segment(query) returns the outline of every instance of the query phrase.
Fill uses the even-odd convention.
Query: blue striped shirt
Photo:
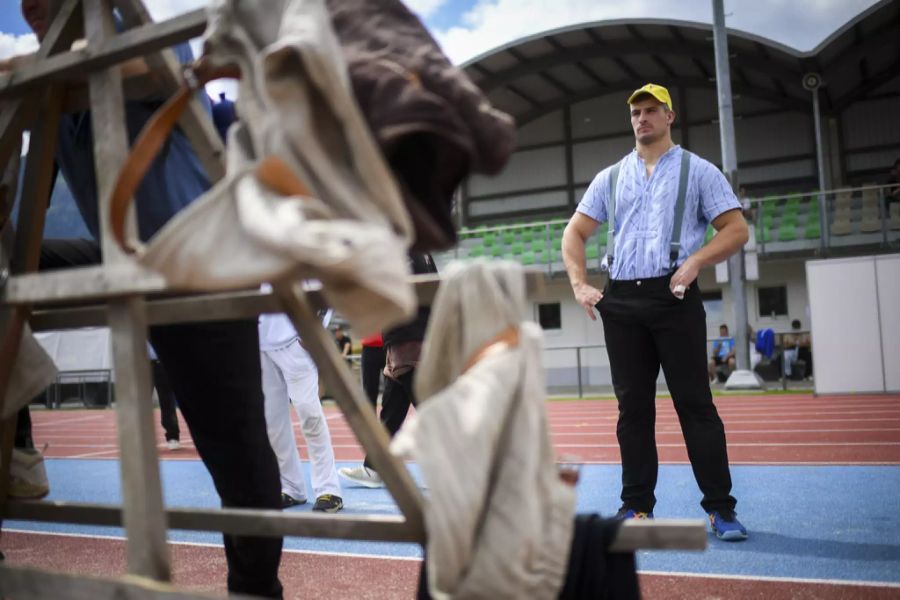
[[[644,162],[634,150],[622,160],[617,183],[617,192],[614,259],[610,275],[612,279],[628,280],[664,276],[670,272],[670,245],[674,220],[674,208],[679,184],[682,149],[677,145],[661,156],[651,176],[647,177]],[[680,251],[677,264],[681,264],[702,246],[708,224],[725,211],[740,208],[740,204],[723,174],[712,163],[692,154],[685,204]],[[577,211],[599,222],[607,222],[611,167],[607,167],[595,177],[577,207]]]

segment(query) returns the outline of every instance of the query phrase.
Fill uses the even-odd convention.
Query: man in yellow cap
[[[713,403],[707,375],[705,313],[696,279],[701,268],[723,261],[741,248],[749,236],[739,203],[725,177],[714,165],[673,143],[670,130],[676,116],[667,88],[650,83],[634,91],[627,100],[637,146],[617,163],[601,171],[591,183],[564,232],[562,244],[563,256],[575,297],[591,319],[596,321],[595,307],[601,317],[619,411],[617,433],[622,459],[622,505],[619,518],[653,518],[658,462],[655,439],[656,382],[661,366],[681,425],[693,471],[703,495],[701,505],[708,514],[713,531],[721,540],[746,540],[747,531],[736,518],[723,424]],[[602,292],[587,282],[585,243],[601,222],[610,222],[605,263],[610,278]],[[703,246],[706,228],[711,223],[718,233],[709,244]]]

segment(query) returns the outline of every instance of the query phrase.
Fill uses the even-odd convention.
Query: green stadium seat
[[[783,223],[779,229],[778,240],[784,242],[793,241],[797,239],[797,228],[796,223]]]
[[[482,246],[475,246],[468,251],[467,257],[471,258],[475,258],[479,257],[484,256],[485,252],[485,248]]]
[[[490,247],[494,246],[496,242],[496,236],[492,233],[488,233],[484,235],[482,242],[485,247]]]
[[[715,234],[715,229],[711,226],[713,225],[708,225],[707,229],[706,229],[704,241],[704,245],[709,243],[711,241]]]
[[[531,242],[530,247],[531,250],[536,252],[546,250],[547,248],[547,241],[544,239],[536,239]]]
[[[586,250],[586,259],[597,259],[599,256],[599,250],[598,246],[594,244],[589,244]]]
[[[544,250],[535,251],[535,257],[536,263],[540,264],[544,264],[549,261],[547,261],[547,252]]]
[[[502,232],[502,239],[504,244],[509,245],[516,241],[516,236],[515,231],[507,230]]]
[[[490,253],[492,257],[502,257],[505,252],[505,247],[501,245],[494,245],[491,249]]]
[[[768,242],[772,241],[771,226],[763,222],[759,236],[759,240],[764,243],[768,243]]]
[[[805,239],[817,239],[821,237],[821,230],[820,226],[818,222],[808,222],[805,229],[804,234]]]
[[[531,228],[528,228],[521,230],[521,236],[520,234],[521,241],[526,243],[531,242],[534,238],[534,232]]]
[[[512,244],[510,248],[511,254],[515,256],[521,256],[524,252],[524,246],[521,242],[517,242]]]
[[[524,253],[521,257],[521,261],[523,265],[531,265],[535,264],[535,253],[530,251]]]

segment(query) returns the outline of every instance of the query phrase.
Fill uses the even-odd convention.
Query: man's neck
[[[636,145],[636,150],[639,156],[646,165],[655,165],[661,156],[675,146],[670,136],[667,136],[657,141],[646,145],[639,142]]]

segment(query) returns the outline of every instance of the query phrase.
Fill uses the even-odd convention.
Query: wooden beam
[[[18,99],[4,105],[0,113],[0,169],[6,165],[11,154],[21,141],[22,132],[37,114],[40,103],[33,98],[26,97]],[[39,62],[69,46],[74,41],[81,30],[80,23],[75,17],[82,0],[66,0],[53,20],[35,56],[35,60]]]
[[[305,512],[282,512],[281,510],[172,508],[165,512],[168,528],[177,530],[220,532],[234,535],[279,537],[284,536],[297,536],[321,538],[423,543],[425,539],[410,530],[402,516],[377,514],[367,515],[337,514],[333,515]],[[10,501],[3,518],[19,520],[103,526],[122,526],[122,509],[118,506],[87,503],[56,502]]]
[[[24,599],[54,599],[65,598],[69,600],[210,600],[221,599],[221,595],[192,591],[188,592],[144,578],[129,576],[117,579],[61,573],[15,566],[0,566],[0,592],[3,596]],[[233,594],[228,594],[229,600],[252,600],[257,597]]]
[[[94,47],[89,46],[60,53],[32,63],[28,66],[7,74],[0,74],[0,98],[5,99],[19,96],[25,92],[53,81],[83,77],[93,72],[148,53],[164,49],[202,34],[206,25],[206,10],[199,9],[160,23],[148,23],[128,30],[108,39]]]

